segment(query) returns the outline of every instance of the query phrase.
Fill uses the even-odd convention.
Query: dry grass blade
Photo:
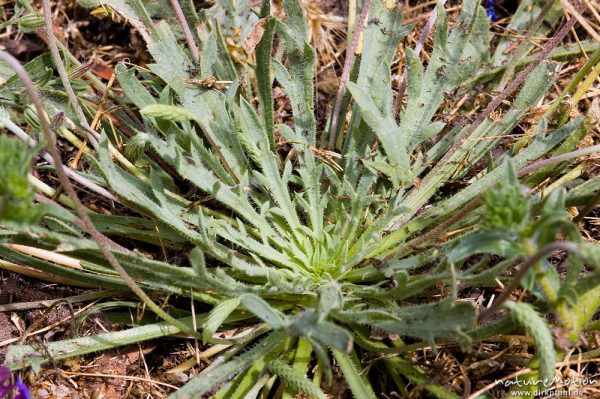
[[[92,143],[96,143],[99,138],[98,133],[93,130],[90,126],[83,111],[71,84],[70,83],[69,76],[66,70],[59,52],[56,38],[54,34],[52,16],[52,12],[50,4],[50,0],[42,0],[44,15],[45,29],[50,49],[58,72],[71,104],[76,113],[80,123],[86,130]],[[40,121],[43,125],[42,119],[46,119],[40,115]]]
[[[57,148],[56,137],[50,127],[50,123],[44,110],[38,93],[27,73],[17,60],[6,52],[0,52],[0,59],[10,65],[25,87],[36,109],[46,143],[47,149],[54,161],[56,171],[60,181],[69,198],[73,202],[75,209],[79,215],[87,232],[97,244],[102,254],[135,294],[154,312],[163,319],[193,336],[199,335],[197,333],[162,310],[138,285],[127,273],[110,249],[110,240],[96,229],[88,214],[88,210],[80,200],[64,169],[60,154]],[[44,0],[46,4],[50,0]]]
[[[463,140],[471,135],[486,119],[490,117],[497,108],[507,99],[517,91],[534,69],[542,63],[548,57],[549,53],[560,43],[577,21],[573,18],[564,23],[564,24],[542,50],[535,60],[524,69],[515,79],[511,81],[503,91],[493,98],[485,108],[469,126],[455,139],[453,144],[440,160],[424,178],[421,185],[427,185],[429,179],[433,178],[463,144]],[[397,221],[391,228],[392,231],[398,230],[405,222],[410,217],[415,213],[411,213]],[[414,195],[418,194],[418,189],[412,194]]]
[[[422,32],[415,47],[415,54],[419,57],[422,50],[423,50],[424,44],[432,29],[435,23],[437,16],[437,5],[432,11]],[[408,81],[408,77],[406,71],[405,72],[400,83],[393,108],[393,116],[396,117],[400,110],[401,105],[407,86]],[[447,0],[443,0],[439,2],[439,6],[443,7]]]
[[[172,6],[175,12],[177,18],[183,30],[184,34],[186,40],[194,61],[197,66],[200,62],[200,57],[198,47],[194,39],[193,34],[186,19],[178,0],[170,0]]]
[[[600,43],[600,35],[588,22],[584,16],[582,16],[580,12],[573,6],[569,0],[561,0],[561,3],[566,11],[576,19],[579,23],[594,40]]]
[[[550,244],[540,249],[540,250],[517,267],[517,272],[513,278],[511,283],[491,305],[479,313],[478,318],[478,322],[480,323],[486,320],[497,311],[500,307],[520,285],[521,281],[529,269],[536,263],[556,251],[575,252],[578,250],[577,244],[570,242],[563,241]]]

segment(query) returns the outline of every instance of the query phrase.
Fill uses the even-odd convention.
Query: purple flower
[[[494,0],[488,0],[487,3],[486,9],[487,13],[487,15],[490,19],[492,22],[496,22],[498,19],[496,14]]]
[[[28,388],[21,380],[18,376],[15,377],[12,373],[7,367],[0,365],[0,399],[31,399]]]

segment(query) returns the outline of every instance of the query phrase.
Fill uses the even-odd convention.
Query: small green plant
[[[16,139],[4,136],[0,136],[0,163],[3,167],[3,171],[0,175],[0,220],[4,223],[12,223],[28,225],[37,221],[41,215],[39,209],[35,209],[33,205],[33,192],[28,181],[28,177],[33,153],[26,144]],[[5,113],[6,111],[0,109],[0,112]]]
[[[196,398],[211,393],[217,398],[294,397],[298,392],[321,399],[332,385],[334,362],[356,398],[376,398],[380,389],[362,361],[374,354],[390,354],[374,364],[405,394],[407,380],[423,386],[431,395],[441,398],[458,397],[398,354],[413,348],[454,341],[467,351],[471,342],[524,327],[536,341],[540,366],[530,366],[544,378],[551,377],[557,356],[548,325],[538,312],[555,312],[574,341],[587,320],[573,307],[600,284],[600,273],[579,278],[585,267],[595,266],[587,249],[569,260],[570,272],[562,280],[548,259],[554,249],[577,252],[582,239],[565,211],[566,201],[590,197],[598,181],[574,189],[577,196],[559,188],[544,198],[523,188],[517,176],[535,177],[538,169],[597,151],[596,147],[573,152],[555,152],[566,139],[587,130],[584,117],[549,130],[545,115],[537,124],[533,138],[518,151],[498,146],[552,86],[557,66],[543,59],[561,39],[553,41],[470,125],[447,126],[438,115],[443,104],[452,94],[474,89],[462,83],[489,70],[489,28],[485,11],[475,0],[465,0],[459,22],[450,30],[444,9],[438,5],[433,48],[426,66],[410,48],[406,52],[408,81],[406,103],[396,119],[391,69],[394,53],[413,26],[403,24],[402,13],[378,0],[364,3],[363,51],[352,64],[347,83],[324,127],[315,119],[315,52],[307,41],[308,31],[300,0],[284,0],[285,21],[271,15],[269,0],[253,11],[246,2],[224,2],[199,14],[187,6],[185,18],[189,24],[204,24],[192,39],[167,23],[162,2],[146,7],[140,1],[122,2],[109,0],[101,2],[131,20],[143,33],[153,61],[145,70],[117,65],[116,76],[124,95],[111,99],[140,112],[138,124],[131,113],[116,113],[122,131],[103,129],[99,138],[87,136],[95,152],[86,155],[94,170],[87,175],[118,201],[121,215],[88,214],[98,230],[120,244],[110,248],[126,272],[144,291],[189,297],[204,304],[205,313],[190,315],[179,309],[170,313],[206,345],[223,344],[220,357],[169,398]],[[53,212],[25,228],[1,226],[0,237],[4,242],[51,249],[82,261],[79,270],[30,256],[9,245],[0,245],[0,257],[54,274],[106,288],[129,289],[71,213],[55,204]],[[43,352],[28,344],[12,347],[7,359],[11,367],[37,366],[44,362],[181,332],[181,326],[163,322],[136,326],[127,331],[50,343]],[[472,302],[459,300],[459,289],[511,281],[505,274],[518,259],[538,259],[523,269],[523,286],[535,293],[539,300],[534,306],[505,301],[511,315],[487,324]],[[229,55],[222,31],[242,20],[262,26],[252,65],[236,64]],[[272,88],[280,85],[291,104],[292,119],[276,124]],[[50,115],[57,112],[56,82],[46,80],[40,88]],[[136,248],[137,242],[162,247],[163,261],[122,247]],[[46,71],[48,59],[43,56],[25,66],[30,74],[39,76]],[[195,63],[179,42],[185,36],[188,47],[200,42],[199,63]],[[518,89],[513,102],[496,121],[490,113]],[[449,193],[443,188],[456,181],[467,181],[467,187]],[[467,232],[450,240],[434,241],[456,228]],[[281,62],[273,58],[274,42],[286,50]],[[242,333],[224,339],[218,332],[242,327]],[[184,263],[166,255],[183,251],[188,255]],[[486,167],[480,161],[499,149]],[[551,246],[561,237],[569,241],[558,247]],[[374,339],[374,331],[384,333],[385,340]],[[222,89],[208,82],[230,82]],[[116,148],[123,139],[125,158]],[[492,265],[490,254],[503,258]],[[0,146],[0,160],[8,153]],[[226,18],[222,28],[217,17]]]

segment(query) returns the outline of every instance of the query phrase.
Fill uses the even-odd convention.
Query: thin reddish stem
[[[45,25],[45,31],[47,36],[48,44],[61,81],[64,87],[71,105],[75,111],[81,125],[88,133],[90,140],[95,146],[99,138],[98,133],[93,130],[89,124],[70,82],[66,69],[64,65],[58,48],[57,41],[53,31],[52,12],[50,4],[50,0],[42,0]]]
[[[96,243],[101,253],[132,291],[155,313],[161,318],[193,336],[200,336],[195,331],[171,316],[154,303],[151,299],[128,274],[111,250],[112,241],[97,230],[91,220],[87,209],[80,200],[66,173],[65,168],[56,144],[56,137],[50,126],[50,122],[43,108],[39,94],[26,71],[14,57],[6,52],[0,51],[0,61],[6,62],[14,71],[23,84],[36,110],[48,152],[54,161],[55,170],[61,184],[75,208],[83,224],[84,229]],[[44,0],[45,4],[49,0]]]
[[[429,35],[434,25],[437,18],[437,5],[432,11],[426,24],[422,31],[417,43],[415,47],[415,54],[419,56],[424,46],[425,41]],[[393,114],[394,118],[398,115],[404,94],[406,90],[408,82],[407,71],[406,66],[401,82],[399,86],[398,91],[393,107]],[[443,6],[446,2],[446,0],[441,0],[439,5]]]
[[[194,39],[193,34],[186,19],[178,0],[170,0],[172,6],[175,12],[177,18],[183,30],[184,35],[188,46],[190,50],[192,57],[196,65],[199,65],[200,61],[200,57],[198,47]]]
[[[349,80],[350,72],[355,56],[361,34],[363,31],[365,22],[373,0],[366,0],[361,11],[358,21],[356,25],[350,47],[347,51],[342,72],[340,83],[335,100],[328,146],[331,150],[335,148],[339,123],[339,114],[341,110],[342,98],[347,84]]]
[[[480,312],[478,316],[478,322],[480,323],[488,318],[496,312],[500,307],[519,286],[522,279],[530,268],[539,261],[556,251],[575,252],[578,250],[577,244],[572,242],[565,241],[561,242],[556,242],[546,245],[525,261],[518,266],[518,270],[513,278],[511,283],[498,297],[491,306]]]

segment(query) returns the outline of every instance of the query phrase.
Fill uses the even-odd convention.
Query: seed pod
[[[134,162],[143,154],[147,147],[149,143],[149,134],[141,132],[131,138],[125,147],[124,154],[126,158],[133,162]]]
[[[22,17],[17,20],[17,25],[20,31],[24,33],[31,33],[40,28],[44,27],[44,20],[42,16],[37,14],[29,14]]]

